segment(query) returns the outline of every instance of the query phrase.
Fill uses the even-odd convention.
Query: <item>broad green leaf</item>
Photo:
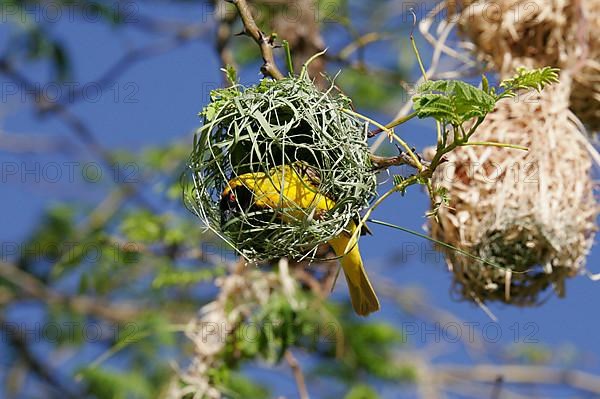
[[[493,109],[495,105],[495,98],[483,90],[464,82],[453,80],[442,80],[438,81],[426,81],[417,88],[417,94],[413,97],[414,107],[418,117],[423,118],[431,117],[441,122],[447,123],[457,126],[475,117],[483,117]]]

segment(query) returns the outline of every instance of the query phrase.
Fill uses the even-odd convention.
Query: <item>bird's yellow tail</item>
[[[356,240],[350,244],[351,250],[344,256],[340,260],[347,282],[353,308],[358,315],[365,316],[380,309],[379,301],[370,282],[365,270],[363,264]],[[350,233],[343,232],[337,237],[333,239],[329,242],[337,256],[343,255],[353,233],[356,227],[353,221],[349,226]]]

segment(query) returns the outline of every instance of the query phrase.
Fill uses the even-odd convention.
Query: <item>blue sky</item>
[[[576,367],[600,373],[600,319],[594,316],[596,303],[600,303],[600,282],[593,282],[583,276],[567,281],[567,298],[559,299],[553,297],[541,307],[524,309],[500,305],[489,306],[499,321],[495,323],[479,308],[469,303],[454,301],[450,296],[450,275],[441,256],[433,255],[429,242],[399,231],[372,225],[374,236],[366,236],[360,243],[365,262],[371,274],[393,280],[400,290],[421,288],[433,305],[454,314],[467,322],[476,323],[478,336],[495,348],[515,341],[521,343],[528,337],[550,348],[556,356],[567,356],[571,347],[577,347],[581,354]],[[98,99],[78,103],[72,109],[87,122],[101,143],[108,148],[135,150],[176,140],[192,140],[191,132],[199,125],[198,112],[207,100],[208,91],[221,82],[218,61],[212,46],[212,35],[204,41],[197,41],[161,56],[137,64],[120,76],[111,90],[102,92]],[[19,242],[34,227],[44,207],[62,200],[96,201],[103,188],[89,185],[89,190],[81,192],[77,185],[64,182],[34,185],[26,175],[23,183],[12,178],[0,184],[0,240]],[[124,30],[117,30],[100,23],[87,24],[77,20],[61,22],[52,26],[52,30],[63,39],[74,56],[75,81],[82,83],[93,81],[109,67],[126,48],[157,40],[154,36]],[[30,105],[17,95],[9,95],[0,112],[0,127],[3,132],[16,135],[35,134],[43,137],[71,135],[69,130],[56,120],[35,118],[32,114]],[[422,232],[429,200],[419,188],[413,187],[405,197],[397,196],[382,206],[374,217]],[[438,337],[435,333],[427,333],[429,326],[411,324],[392,302],[384,301],[382,311],[374,317],[394,323],[403,323],[412,338],[408,341],[418,346],[435,345]],[[397,133],[420,150],[434,141],[434,125],[429,122],[417,121],[399,129]],[[160,17],[196,21],[206,15],[192,6],[168,7],[148,6],[146,12]],[[63,169],[72,158],[59,155],[45,156],[16,156],[0,152],[3,162],[26,162],[31,167],[51,161],[59,163]],[[439,361],[470,362],[463,345],[452,343],[448,337],[438,336],[444,351]],[[402,263],[392,262],[389,255],[403,249],[418,248],[418,253]],[[587,260],[591,272],[600,272],[600,251],[595,247]],[[29,79],[44,81],[48,72],[42,67],[27,68]],[[81,168],[93,160],[81,149],[76,155],[76,173],[81,173]],[[4,24],[0,29],[0,52],[5,46],[10,28]],[[256,69],[244,71],[242,78],[246,83],[259,79]],[[365,112],[383,122],[393,115]],[[5,93],[9,83],[0,77]],[[339,286],[335,295],[347,295]],[[374,47],[371,51],[386,49],[384,45]],[[332,43],[340,39],[336,36],[327,39]],[[495,343],[498,331],[502,334]],[[96,98],[91,87],[90,96]]]

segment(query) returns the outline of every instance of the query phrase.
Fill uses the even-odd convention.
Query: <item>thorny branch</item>
[[[278,68],[275,62],[273,54],[273,44],[274,38],[272,35],[266,36],[258,27],[251,13],[249,6],[245,0],[224,0],[235,5],[241,17],[244,27],[243,33],[251,37],[258,45],[262,54],[263,64],[261,67],[261,71],[264,76],[268,76],[278,80],[283,78],[284,76]]]

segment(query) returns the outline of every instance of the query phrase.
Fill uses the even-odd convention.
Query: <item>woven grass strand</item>
[[[186,188],[185,203],[207,227],[223,238],[250,261],[275,259],[284,256],[300,259],[304,258],[313,259],[317,247],[337,235],[376,195],[376,181],[370,161],[366,139],[367,127],[362,121],[341,111],[351,106],[350,100],[334,90],[333,83],[327,92],[320,91],[307,77],[297,78],[288,77],[278,81],[264,80],[259,85],[248,87],[236,86],[229,90],[237,90],[237,94],[226,98],[217,96],[212,103],[219,105],[211,121],[205,119],[190,158],[185,179]],[[252,209],[240,213],[234,222],[222,227],[218,200],[230,180],[244,173],[267,173],[277,167],[299,164],[309,168],[319,192],[336,201],[336,206],[324,215],[315,216],[315,209]]]

